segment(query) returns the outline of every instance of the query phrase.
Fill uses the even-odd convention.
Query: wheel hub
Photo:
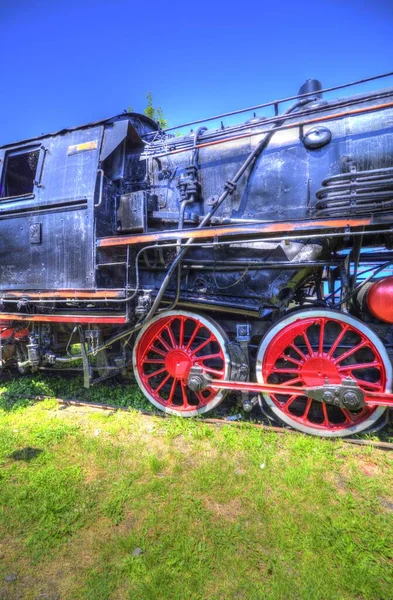
[[[333,384],[341,384],[342,379],[335,364],[329,357],[317,356],[307,359],[299,370],[300,371],[300,375],[306,386],[314,387],[315,386],[321,386],[326,383]]]
[[[179,349],[168,352],[168,353],[165,359],[165,366],[168,372],[172,377],[179,378],[186,380],[188,377],[189,372],[192,365],[192,360],[185,351],[180,349]]]

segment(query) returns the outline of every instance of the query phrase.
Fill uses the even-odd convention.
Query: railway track
[[[245,426],[266,431],[274,432],[279,434],[304,435],[292,428],[262,423],[251,420],[233,420],[229,417],[224,418],[199,418],[198,420],[208,425],[217,427],[225,425],[229,425],[235,427],[243,427]],[[91,408],[98,409],[105,411],[120,411],[129,412],[131,407],[123,407],[104,403],[85,401],[74,398],[61,398],[44,395],[30,396],[11,394],[7,397],[18,399],[26,399],[38,402],[48,399],[54,399],[59,405]],[[353,437],[348,437],[344,438],[331,438],[332,440],[337,439],[346,444],[365,446],[387,451],[393,451],[393,443],[376,440],[371,440]],[[163,413],[153,413],[139,409],[133,409],[148,417],[155,417],[161,419],[171,419],[172,417]]]

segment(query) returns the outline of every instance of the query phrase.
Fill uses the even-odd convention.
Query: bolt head
[[[193,392],[199,391],[202,389],[203,383],[202,378],[198,376],[191,376],[188,382],[188,386]]]
[[[323,394],[323,401],[328,404],[333,404],[335,401],[335,397],[333,392],[329,391],[325,391]]]
[[[348,391],[344,393],[343,399],[343,403],[347,408],[351,409],[355,409],[359,407],[359,398],[357,394],[354,392]]]

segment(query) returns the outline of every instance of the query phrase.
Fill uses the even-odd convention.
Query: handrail
[[[101,168],[100,168],[96,170],[98,171],[96,172],[100,174],[99,196],[97,204],[94,204],[94,208],[97,208],[101,206],[103,198],[103,192],[104,174],[104,170]]]
[[[344,118],[349,116],[377,111],[386,109],[393,108],[393,102],[389,102],[382,104],[362,107],[346,111],[316,117],[302,121],[298,121],[278,126],[274,131],[281,131],[305,126],[310,124],[323,122],[340,118]],[[216,139],[206,142],[197,144],[194,146],[185,146],[171,150],[160,152],[159,151],[155,154],[146,152],[144,156],[152,156],[155,158],[159,158],[185,152],[189,152],[194,149],[198,149],[210,146],[217,145],[246,138],[256,136],[262,136],[268,134],[270,130],[264,131],[256,130],[258,131],[237,134],[227,137]],[[278,119],[273,117],[262,122],[261,125],[265,125]]]
[[[291,96],[279,100],[275,100],[250,107],[233,111],[202,119],[196,120],[179,125],[164,129],[164,133],[193,125],[215,120],[247,112],[250,112],[262,108],[279,105],[280,104],[297,99],[301,99],[310,96],[317,94],[315,93],[321,94],[342,89],[388,77],[393,76],[393,71],[360,80],[332,87],[322,89],[322,90],[308,92],[300,95]]]

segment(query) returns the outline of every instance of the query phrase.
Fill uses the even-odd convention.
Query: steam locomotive
[[[113,118],[0,147],[0,357],[2,369],[15,368],[21,373],[70,367],[79,359],[86,387],[117,374],[133,375],[145,395],[155,406],[169,414],[198,416],[216,407],[229,392],[238,395],[246,411],[259,404],[269,415],[303,432],[327,437],[352,435],[383,422],[392,403],[393,309],[393,278],[389,270],[393,262],[393,89],[383,89],[328,101],[325,94],[347,86],[323,90],[319,80],[307,80],[296,96],[185,125],[194,128],[179,136],[161,129],[157,123],[142,114],[124,113]],[[249,111],[254,115],[242,124],[228,124],[234,115]],[[219,126],[208,129],[205,124],[212,121]]]

